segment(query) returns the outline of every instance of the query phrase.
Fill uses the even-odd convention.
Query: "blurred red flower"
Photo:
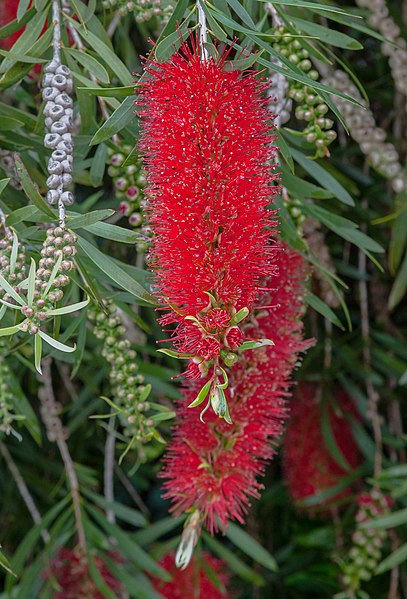
[[[283,462],[286,484],[294,501],[298,501],[310,496],[326,491],[339,484],[350,473],[335,460],[327,446],[323,432],[321,419],[322,411],[319,393],[320,387],[312,383],[301,382],[295,391],[291,404],[290,418],[288,422],[284,445],[284,457]],[[353,436],[349,417],[357,418],[357,413],[353,402],[342,389],[338,389],[332,396],[332,400],[327,407],[331,431],[340,452],[352,471],[361,464],[362,458]],[[317,505],[326,507],[345,497],[351,493],[352,489],[348,488],[322,501]]]

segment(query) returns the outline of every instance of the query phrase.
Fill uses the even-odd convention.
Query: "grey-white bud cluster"
[[[5,173],[10,180],[10,185],[16,189],[22,189],[22,185],[17,177],[17,173],[14,159],[13,154],[11,151],[4,149],[0,149],[0,166],[5,172]]]
[[[377,126],[372,112],[347,74],[343,71],[337,70],[334,74],[323,79],[324,84],[331,86],[357,100],[363,107],[352,104],[338,97],[332,98],[342,114],[349,129],[351,135],[360,146],[361,150],[367,157],[371,166],[391,182],[393,190],[397,193],[407,189],[407,180],[402,168],[397,151],[393,144],[385,141],[386,137],[385,131]]]
[[[407,42],[404,38],[400,36],[400,28],[395,22],[389,13],[385,0],[356,0],[356,4],[362,8],[368,8],[371,12],[368,18],[368,22],[370,26],[378,31],[388,40],[396,45],[387,42],[382,44],[382,51],[385,56],[389,57],[389,62],[396,89],[407,98]]]
[[[42,94],[45,104],[44,113],[47,132],[44,138],[44,146],[52,150],[48,165],[49,176],[47,180],[48,191],[46,198],[49,204],[56,204],[71,205],[74,199],[72,192],[65,190],[72,182],[73,144],[71,131],[73,118],[73,103],[71,95],[73,90],[73,83],[70,69],[64,65],[59,64],[58,60],[54,59],[45,67],[45,72],[42,83],[43,87]]]

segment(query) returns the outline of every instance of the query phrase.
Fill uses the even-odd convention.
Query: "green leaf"
[[[231,61],[225,61],[223,69],[225,71],[245,70],[250,68],[256,63],[263,52],[263,50],[259,51],[261,52],[252,53],[247,57],[233,60]]]
[[[86,69],[90,73],[103,83],[109,83],[110,79],[108,74],[106,70],[102,64],[92,56],[83,51],[78,50],[71,48],[66,48],[66,52],[70,55]]]
[[[109,97],[116,98],[123,97],[134,96],[135,90],[134,84],[130,86],[114,87],[105,88],[99,87],[91,88],[93,87],[76,87],[80,91],[85,91],[90,94],[102,97]]]
[[[10,272],[12,275],[15,271],[16,264],[18,255],[19,244],[17,235],[16,235],[15,231],[12,231],[13,239],[12,248],[10,256]]]
[[[87,300],[76,303],[66,306],[54,309],[47,310],[47,316],[58,316],[74,312],[74,311],[78,311],[85,307],[89,304],[89,297]]]
[[[308,21],[290,16],[289,19],[298,29],[306,33],[319,39],[322,44],[329,44],[341,48],[352,50],[359,50],[363,48],[362,44],[351,37],[345,34],[328,27],[319,25],[310,21]]]
[[[141,512],[115,501],[111,502],[108,501],[103,497],[92,492],[87,489],[84,489],[84,494],[92,499],[97,505],[105,510],[112,510],[119,519],[136,527],[145,527],[147,523],[146,517]]]
[[[256,29],[256,26],[251,17],[242,4],[239,0],[226,0],[229,5],[233,10],[240,18],[249,28]]]
[[[15,210],[8,215],[6,219],[6,226],[12,226],[21,222],[31,219],[40,220],[40,215],[44,214],[36,207],[32,205],[27,205],[29,206],[24,206]]]
[[[348,15],[349,13],[345,10],[339,8],[335,6],[331,6],[323,4],[319,4],[310,0],[273,0],[271,4],[286,6],[292,6],[313,9],[317,8],[322,9],[326,11],[334,12],[340,14]],[[262,2],[267,2],[270,0],[256,0]]]
[[[184,25],[178,28],[178,29],[161,40],[157,45],[155,49],[155,57],[158,62],[164,62],[170,58],[179,48],[181,44],[181,38],[183,42],[188,38],[190,34],[190,30]]]
[[[369,520],[359,524],[359,528],[391,528],[399,526],[407,523],[407,508],[405,509],[399,510],[375,519]]]
[[[333,311],[327,304],[314,294],[308,293],[304,297],[304,302],[312,308],[319,313],[325,318],[340,328],[340,329],[344,330],[344,326],[336,315]]]
[[[157,351],[158,353],[162,353],[170,357],[177,359],[188,359],[194,357],[194,354],[180,353],[174,350],[168,349],[158,349]]]
[[[0,181],[0,196],[1,196],[4,190],[7,186],[10,180],[9,178],[5,178],[1,180]]]
[[[89,30],[85,30],[85,28],[74,20],[70,19],[71,24],[76,28],[81,36],[95,51],[99,58],[101,58],[105,63],[125,86],[133,84],[133,77],[125,65],[109,46],[104,43],[100,38]]]
[[[117,263],[103,253],[83,238],[79,236],[78,245],[83,252],[94,262],[94,264],[120,287],[124,289],[136,297],[145,301],[151,304],[155,304],[156,300],[138,283],[119,267]]]
[[[226,531],[226,535],[234,545],[240,549],[257,563],[262,565],[273,572],[278,571],[278,566],[276,561],[273,556],[245,531],[240,527],[233,523],[230,523]]]
[[[110,223],[100,222],[96,222],[96,223],[82,227],[87,231],[97,236],[107,239],[119,242],[120,243],[135,244],[139,238],[139,234],[136,232]]]
[[[212,383],[212,380],[210,380],[206,383],[205,383],[199,392],[195,400],[188,405],[188,408],[193,408],[199,405],[204,401],[208,394]]]
[[[34,335],[34,346],[35,366],[36,370],[41,374],[42,374],[41,366],[42,350],[42,340],[39,334],[35,334],[37,335]]]
[[[123,129],[131,122],[134,117],[134,97],[132,96],[127,97],[98,130],[93,137],[89,145],[96,145],[112,137]]]
[[[44,27],[45,22],[47,15],[45,11],[34,15],[30,20],[30,24],[20,36],[14,44],[12,49],[16,53],[25,55],[33,46],[35,42],[40,35]],[[4,73],[17,62],[10,59],[5,59],[0,66],[0,73]]]
[[[100,144],[96,150],[95,155],[93,158],[90,170],[90,180],[93,187],[98,187],[102,185],[108,154],[108,147],[104,144]]]
[[[26,13],[30,4],[30,0],[20,0],[18,5],[17,14],[17,20],[20,21]]]
[[[33,302],[34,296],[35,286],[36,266],[35,262],[33,258],[31,258],[31,262],[28,276],[27,297],[27,304],[31,307]]]
[[[291,153],[296,162],[302,166],[306,172],[308,172],[320,185],[328,191],[333,193],[340,201],[349,206],[354,206],[355,204],[353,199],[346,190],[335,178],[316,162],[299,151],[291,147]]]
[[[0,287],[4,289],[16,302],[22,306],[24,306],[25,302],[4,277],[0,274]]]
[[[51,273],[44,291],[42,292],[42,296],[44,299],[47,295],[57,276],[59,272],[63,258],[63,254],[61,253],[56,262]]]
[[[19,121],[16,119],[9,117],[2,117],[0,120],[0,131],[2,131],[13,130],[22,126],[23,126],[23,122]]]
[[[214,538],[207,533],[203,531],[202,536],[208,546],[220,559],[224,560],[232,571],[239,577],[253,584],[260,586],[264,586],[265,582],[263,578],[256,572],[248,566],[231,551]]]
[[[352,470],[339,447],[335,437],[332,429],[331,424],[328,406],[326,402],[322,404],[321,417],[321,427],[323,438],[325,444],[328,449],[330,455],[340,468],[342,468],[345,472],[349,472]]]
[[[142,549],[132,540],[128,534],[123,531],[116,525],[109,523],[104,516],[97,510],[88,505],[86,509],[98,523],[106,532],[110,536],[116,539],[120,547],[120,551],[134,564],[139,568],[151,573],[161,579],[167,581],[171,579],[170,575],[162,568]]]
[[[74,352],[76,349],[76,344],[72,347],[68,346],[53,338],[44,332],[40,330],[38,333],[39,336],[51,346],[56,349],[63,352],[68,353]]]
[[[0,329],[0,337],[13,335],[14,334],[20,331],[20,325],[16,325],[9,327]]]
[[[19,155],[17,153],[15,156],[15,164],[18,177],[22,184],[24,190],[28,197],[39,210],[44,213],[51,217],[55,220],[57,220],[56,214],[53,211],[41,196],[30,177]]]
[[[382,573],[392,569],[407,560],[407,543],[405,543],[380,563],[376,569],[375,574],[382,574]]]
[[[391,289],[388,301],[389,309],[392,310],[398,305],[404,296],[406,292],[407,288],[407,251],[402,264]]]
[[[241,344],[238,349],[243,351],[258,348],[264,346],[274,346],[274,342],[272,340],[266,339],[259,339],[261,340],[246,341]]]
[[[71,229],[84,228],[95,223],[111,216],[116,212],[111,209],[105,209],[101,210],[96,210],[83,215],[72,217],[67,218],[67,226]]]
[[[10,563],[6,557],[3,552],[0,551],[0,567],[7,571],[7,572],[13,576],[17,577],[17,576],[13,571],[11,568],[11,567]]]

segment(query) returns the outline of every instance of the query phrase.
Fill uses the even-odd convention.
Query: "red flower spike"
[[[203,552],[199,557],[192,560],[192,561],[185,570],[180,570],[175,566],[174,554],[167,554],[161,559],[159,563],[161,567],[171,574],[172,578],[172,582],[166,582],[157,579],[153,580],[154,587],[161,595],[167,599],[223,599],[227,596],[225,588],[229,580],[229,576],[226,572],[226,564],[222,561],[213,557],[208,552]],[[217,588],[209,577],[206,571],[207,569],[211,570],[220,583],[221,588]]]
[[[349,474],[333,458],[325,442],[321,422],[321,408],[318,402],[318,387],[314,384],[301,382],[295,392],[292,403],[291,412],[284,443],[284,456],[283,463],[285,478],[290,494],[295,502],[325,491],[339,484],[341,480]],[[361,464],[362,459],[352,434],[351,424],[345,417],[351,415],[357,419],[356,410],[352,401],[343,390],[338,390],[329,407],[329,419],[332,432],[340,451],[348,464],[353,470]],[[348,488],[333,497],[320,502],[319,507],[328,507],[349,495],[352,491]]]
[[[290,375],[297,362],[299,352],[303,351],[311,344],[300,339],[302,326],[299,320],[303,310],[302,298],[304,291],[302,283],[306,274],[305,264],[302,258],[290,249],[279,246],[273,250],[274,274],[265,280],[265,286],[274,290],[263,295],[262,302],[276,305],[273,309],[257,311],[244,326],[245,336],[251,339],[273,338],[275,345],[242,352],[240,359],[230,374],[229,388],[225,391],[230,408],[233,424],[229,425],[207,411],[204,424],[199,419],[199,413],[185,407],[196,398],[201,384],[191,382],[184,392],[177,411],[177,420],[172,441],[168,444],[164,469],[160,475],[164,480],[165,497],[172,501],[172,511],[177,515],[188,512],[198,513],[200,520],[212,533],[220,528],[224,529],[229,519],[243,523],[251,498],[258,498],[262,486],[258,479],[264,472],[266,464],[273,456],[287,413],[286,400],[289,395]]]
[[[254,72],[223,71],[224,59],[201,61],[199,48],[191,37],[192,51],[186,44],[164,64],[148,62],[146,68],[148,76],[140,84],[140,92],[136,103],[142,120],[141,148],[147,172],[147,188],[149,221],[154,237],[150,259],[156,274],[156,294],[164,309],[172,310],[159,319],[162,325],[178,324],[171,340],[180,354],[191,354],[205,361],[212,360],[213,390],[217,383],[217,367],[221,359],[221,350],[228,347],[224,337],[231,325],[230,321],[239,310],[252,307],[259,299],[259,283],[261,278],[272,271],[273,255],[269,241],[271,228],[275,227],[274,213],[268,209],[279,188],[272,183],[278,178],[273,172],[277,149],[270,144],[276,139],[270,132],[269,100],[266,95],[267,83],[259,79]]]
[[[69,549],[62,547],[51,563],[47,578],[54,580],[60,589],[53,594],[54,599],[104,599],[104,595],[99,592],[89,573],[87,561],[80,551]],[[101,558],[96,556],[94,559],[96,567],[104,581],[113,593],[118,592],[122,589],[121,584],[115,579],[106,566]],[[118,556],[113,555],[113,560]]]

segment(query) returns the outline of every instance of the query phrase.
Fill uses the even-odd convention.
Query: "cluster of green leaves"
[[[229,45],[238,37],[225,69],[254,67],[264,71],[272,69],[315,90],[330,108],[340,130],[339,141],[331,146],[332,159],[313,160],[314,150],[296,131],[300,125],[293,119],[278,131],[283,184],[304,215],[319,222],[336,271],[326,267],[317,252],[310,254],[305,240],[282,201],[278,200],[281,238],[304,255],[328,281],[342,308],[329,307],[316,281],[308,296],[307,331],[319,341],[310,351],[298,378],[321,382],[331,394],[339,383],[354,400],[362,419],[354,424],[354,436],[365,459],[361,468],[343,479],[342,488],[362,479],[377,484],[397,502],[390,516],[368,525],[394,529],[399,539],[405,538],[407,497],[405,457],[407,437],[403,434],[403,407],[399,406],[407,380],[406,312],[401,302],[407,283],[405,193],[394,198],[383,179],[365,169],[362,153],[341,128],[344,123],[334,104],[335,90],[313,80],[273,48],[273,27],[265,0],[211,0],[203,3],[209,30],[208,53],[216,57],[221,45]],[[67,227],[78,234],[77,270],[66,298],[76,305],[84,296],[101,306],[110,297],[146,336],[132,344],[139,353],[140,371],[152,387],[151,400],[168,406],[179,394],[168,379],[178,373],[178,364],[172,355],[157,355],[155,341],[163,336],[156,323],[150,276],[133,250],[138,235],[117,220],[117,204],[106,172],[108,148],[122,143],[133,146],[139,132],[134,110],[134,73],[143,74],[139,54],[150,54],[165,61],[196,26],[196,6],[192,0],[179,0],[168,23],[158,35],[149,23],[135,24],[131,13],[120,20],[113,31],[114,15],[94,2],[75,1],[63,29],[63,61],[71,68],[76,88],[75,112],[80,115],[80,127],[75,138],[74,177],[77,203],[67,214]],[[82,517],[91,563],[100,555],[133,597],[158,598],[148,576],[167,577],[156,561],[166,552],[177,548],[183,520],[167,517],[168,506],[161,498],[157,476],[162,447],[147,446],[142,459],[130,450],[114,469],[115,501],[102,496],[106,451],[107,421],[88,418],[104,410],[100,395],[109,396],[107,365],[100,355],[100,342],[90,333],[85,309],[74,316],[56,313],[52,338],[62,345],[75,338],[76,352],[62,353],[56,344],[47,345],[45,355],[54,359],[53,377],[79,482]],[[53,596],[42,575],[59,546],[76,544],[75,519],[62,461],[56,458],[56,447],[44,439],[44,428],[38,416],[38,382],[31,345],[21,340],[9,343],[10,365],[21,385],[15,384],[16,412],[24,416],[20,423],[21,443],[14,438],[2,438],[39,507],[43,521],[34,526],[4,459],[0,459],[1,513],[8,526],[2,526],[0,563],[6,570],[4,597],[23,599]],[[223,539],[203,534],[202,545],[225,561],[233,576],[231,591],[241,598],[278,596],[285,599],[332,596],[340,590],[339,568],[332,555],[339,557],[338,538],[348,544],[353,528],[353,506],[343,509],[334,525],[330,519],[310,519],[297,513],[290,503],[277,462],[267,472],[266,489],[245,530],[232,524]],[[0,28],[0,41],[29,24],[12,48],[0,51],[0,148],[18,153],[25,168],[16,169],[24,190],[3,186],[0,206],[31,258],[38,259],[44,236],[41,223],[57,223],[57,212],[44,202],[47,157],[42,144],[44,128],[36,65],[50,60],[52,32],[50,0],[21,1],[15,21]],[[380,55],[381,36],[367,27],[362,10],[328,0],[273,0],[273,5],[287,28],[319,64],[354,70],[364,96],[373,100],[379,121],[393,113],[400,131],[406,124],[406,115],[394,111],[394,89],[385,58]],[[372,599],[386,596],[391,568],[406,568],[407,545],[398,546],[387,546],[376,576],[367,588]],[[383,472],[373,481],[375,442],[368,410],[367,380],[380,396]],[[369,339],[362,337],[359,291],[361,281],[369,283]],[[321,418],[327,447],[339,464],[344,461],[322,413]],[[337,487],[307,499],[303,507],[314,506],[339,492]],[[91,564],[90,571],[100,591],[108,598],[113,596]],[[115,564],[110,557],[114,537],[126,564]],[[81,48],[72,43],[65,26],[68,21],[81,38]],[[369,257],[367,272],[360,271],[360,251]],[[113,429],[118,450],[127,442]],[[137,160],[133,149],[123,164],[128,165]],[[162,422],[162,436],[169,438],[169,424]],[[401,139],[392,139],[405,159]],[[14,326],[9,314],[1,326]],[[366,362],[366,342],[370,349],[370,363]],[[395,1],[391,7],[397,16],[400,8]],[[324,354],[332,353],[323,370]],[[113,511],[116,523],[105,516]],[[156,37],[153,49],[147,40]],[[326,321],[336,325],[332,332]]]

